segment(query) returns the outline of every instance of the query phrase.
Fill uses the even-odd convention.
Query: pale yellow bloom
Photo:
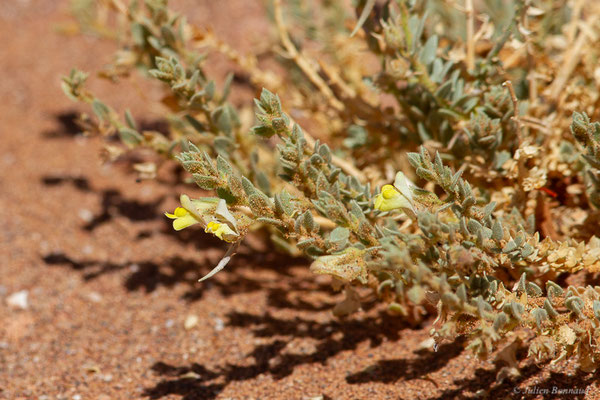
[[[395,180],[394,185],[384,185],[381,190],[381,193],[375,196],[375,203],[374,205],[375,209],[382,211],[388,211],[400,208],[406,210],[414,210],[412,189],[408,181],[402,172],[398,172]]]
[[[384,185],[382,188],[381,193],[375,197],[375,209],[382,211],[389,211],[394,209],[403,208],[410,208],[412,207],[410,203],[394,186],[390,185]]]
[[[207,225],[204,232],[212,233],[220,239],[230,243],[234,242],[238,239],[239,235],[225,223],[220,223],[216,221],[210,221]]]
[[[198,223],[204,223],[203,215],[208,213],[216,208],[219,199],[211,198],[205,198],[196,200],[192,200],[186,195],[184,194],[180,196],[180,202],[183,207],[177,207],[173,214],[165,213],[168,218],[173,219],[173,228],[177,231],[181,230]]]
[[[224,200],[216,198],[205,198],[194,200],[190,199],[187,195],[181,195],[180,200],[182,207],[177,207],[173,214],[165,213],[167,217],[173,219],[173,228],[178,231],[198,223],[205,226],[205,232],[214,234],[220,239],[230,243],[237,242],[240,238],[237,228],[237,222],[235,218],[228,209]]]
[[[173,228],[178,231],[200,222],[194,215],[188,212],[185,208],[181,207],[177,207],[173,214],[165,213],[168,218],[173,219]]]
[[[217,198],[205,198],[192,200],[187,195],[181,194],[180,199],[181,207],[177,207],[173,213],[164,213],[168,218],[173,219],[173,228],[178,231],[198,223],[205,226],[205,232],[213,234],[222,240],[231,243],[227,252],[215,268],[198,281],[203,281],[211,277],[223,269],[230,260],[239,244],[241,238],[239,232],[236,218],[229,210],[226,204],[225,200]]]

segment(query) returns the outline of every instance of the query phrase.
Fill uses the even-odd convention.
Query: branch
[[[327,99],[332,107],[338,111],[343,111],[345,107],[341,101],[335,97],[334,93],[326,83],[313,68],[305,57],[300,53],[292,42],[284,22],[282,13],[281,0],[274,0],[274,11],[276,23],[281,42],[285,49],[289,58],[293,60],[308,78],[321,92]]]
[[[470,71],[474,70],[475,66],[475,51],[474,28],[474,19],[473,0],[465,0],[465,9],[467,21],[466,20],[467,48],[467,67]]]

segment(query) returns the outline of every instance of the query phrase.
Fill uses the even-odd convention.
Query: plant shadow
[[[271,339],[268,343],[258,344],[246,356],[254,359],[251,365],[227,364],[211,368],[195,363],[185,366],[174,366],[159,361],[150,368],[161,379],[153,386],[145,389],[144,395],[152,399],[158,399],[175,394],[180,395],[184,400],[201,399],[214,399],[232,382],[250,380],[267,373],[276,381],[291,375],[295,368],[305,364],[319,363],[326,366],[328,360],[344,351],[355,351],[360,343],[367,342],[371,348],[377,348],[384,340],[400,341],[403,331],[413,329],[399,318],[380,313],[361,319],[337,320],[322,322],[296,316],[290,319],[276,318],[267,312],[262,315],[232,312],[228,316],[227,326],[247,328],[256,338]],[[523,385],[541,372],[541,367],[526,361],[526,351],[520,351],[517,356],[522,366],[518,377],[498,381],[498,376],[503,365],[497,364],[493,369],[477,368],[473,376],[458,378],[451,382],[451,389],[438,390],[438,384],[427,375],[450,367],[449,363],[464,351],[465,338],[459,337],[455,342],[442,345],[436,350],[418,350],[413,352],[417,357],[381,360],[359,372],[347,375],[345,380],[348,385],[376,383],[394,385],[401,381],[426,380],[432,383],[431,396],[424,392],[419,398],[431,400],[489,398],[515,398],[531,400],[540,398],[567,399],[579,399],[584,397],[586,388],[597,380],[597,375],[580,372],[573,374],[553,372],[534,384]],[[298,338],[309,338],[317,342],[312,351],[301,354],[288,352],[289,343]]]
[[[80,119],[81,114],[82,113],[74,109],[56,112],[52,117],[55,122],[55,128],[44,131],[40,134],[45,138],[49,139],[72,138],[85,132],[85,122]],[[157,131],[167,137],[170,135],[170,129],[168,121],[165,119],[142,119],[136,122],[140,131]],[[118,135],[112,135],[110,139],[116,139]]]
[[[124,217],[132,222],[151,221],[163,218],[163,212],[161,206],[167,196],[161,196],[149,201],[142,201],[125,197],[120,190],[113,188],[108,188],[100,190],[94,188],[87,177],[78,175],[58,174],[47,174],[40,179],[41,183],[47,187],[55,187],[59,186],[70,185],[76,190],[87,193],[94,193],[98,195],[101,209],[86,222],[83,226],[84,230],[90,232],[109,222],[116,216]],[[138,235],[138,239],[153,236],[153,231],[141,231]],[[163,233],[171,233],[172,229],[163,231]]]
[[[131,221],[147,221],[159,219],[162,215],[159,207],[166,197],[162,196],[154,200],[145,202],[137,200],[132,200],[125,198],[117,189],[106,189],[101,192],[101,211],[90,220],[83,228],[87,231],[93,231],[101,225],[110,221],[114,215],[119,215],[125,217]]]
[[[523,346],[517,353],[517,358],[521,366],[519,370],[520,375],[511,378],[499,379],[499,374],[504,364],[500,361],[493,369],[478,368],[471,377],[455,379],[451,384],[454,388],[445,390],[432,396],[423,396],[429,400],[491,398],[515,398],[531,400],[540,398],[567,399],[574,399],[583,398],[587,387],[597,380],[594,374],[586,373],[579,370],[576,374],[569,374],[551,371],[548,376],[532,384],[524,385],[529,380],[540,373],[547,364],[538,365],[527,361],[527,349]],[[443,345],[436,352],[429,350],[423,350],[415,352],[421,356],[416,359],[404,359],[382,360],[360,372],[347,376],[346,381],[351,384],[362,384],[372,382],[391,384],[401,381],[416,379],[428,379],[427,374],[440,370],[447,366],[448,362],[462,353],[466,341],[465,337],[459,337],[455,342]],[[450,376],[457,370],[449,369]],[[431,380],[434,386],[438,386],[436,382]]]
[[[491,398],[516,398],[524,400],[532,400],[541,398],[564,399],[562,400],[584,399],[586,388],[598,380],[597,374],[591,374],[580,371],[572,375],[560,372],[550,372],[548,376],[534,383],[523,386],[524,383],[540,373],[540,366],[529,364],[520,369],[520,376],[497,383],[498,369],[487,370],[482,368],[476,370],[473,377],[455,380],[453,384],[459,388],[444,390],[441,395],[429,398],[429,400],[441,400],[450,398],[457,399],[471,399],[476,397]]]
[[[162,378],[157,384],[145,390],[144,395],[152,399],[157,399],[175,394],[181,395],[186,400],[202,398],[211,399],[216,397],[229,383],[254,379],[259,375],[268,374],[278,381],[292,374],[296,367],[307,364],[319,363],[325,365],[330,358],[342,352],[355,350],[362,342],[368,342],[371,349],[379,346],[384,340],[397,341],[400,337],[402,330],[409,329],[408,325],[399,318],[380,313],[360,319],[353,318],[320,322],[297,316],[291,319],[277,318],[267,312],[261,315],[247,313],[233,312],[227,315],[226,326],[246,328],[257,338],[264,338],[268,343],[257,344],[246,356],[253,359],[253,363],[241,365],[228,363],[213,369],[194,363],[189,366],[179,367],[159,362],[151,367],[152,371]],[[289,343],[298,338],[309,338],[316,342],[312,351],[299,351],[289,352]],[[198,375],[190,374],[190,370]]]
[[[83,192],[91,192],[92,188],[89,181],[85,176],[75,175],[54,174],[50,174],[42,177],[41,181],[43,185],[50,187],[63,185],[70,184],[76,189]]]
[[[42,137],[50,139],[71,138],[81,134],[83,130],[79,124],[79,112],[72,110],[67,110],[54,114],[54,119],[56,122],[56,128],[42,132]]]
[[[352,384],[358,384],[370,382],[379,382],[388,384],[396,382],[400,380],[410,380],[415,379],[436,371],[447,365],[450,360],[460,355],[464,349],[465,338],[461,336],[454,342],[441,345],[436,351],[426,350],[421,350],[414,352],[420,356],[416,359],[402,359],[380,360],[374,365],[368,367],[359,372],[351,374],[346,377],[346,382]]]
[[[168,258],[162,261],[146,260],[119,263],[98,261],[91,259],[78,260],[60,252],[43,255],[42,260],[47,266],[63,266],[82,273],[82,278],[86,281],[94,280],[104,275],[112,273],[126,272],[123,284],[127,291],[142,291],[149,294],[160,287],[172,288],[177,285],[185,285],[186,289],[181,298],[189,302],[194,302],[202,299],[206,291],[215,288],[222,295],[228,297],[236,294],[253,292],[261,290],[270,290],[264,279],[253,278],[251,274],[236,273],[237,268],[252,265],[254,270],[259,269],[275,271],[279,274],[287,275],[286,269],[290,266],[299,264],[304,260],[277,254],[262,258],[261,263],[256,263],[256,257],[242,254],[234,256],[227,268],[227,276],[217,277],[204,284],[199,284],[198,280],[212,269],[214,265],[208,263],[200,264],[194,260],[188,259],[178,256]],[[282,308],[312,308],[311,304],[293,302],[278,294],[271,302],[272,306]],[[211,243],[211,238],[208,242],[203,244],[208,247],[212,244],[220,247],[222,243]],[[317,286],[305,289],[299,288],[297,290],[316,290]],[[275,293],[280,293],[274,288]]]
[[[204,284],[197,284],[198,279],[208,273],[214,266],[211,261],[198,261],[177,256],[168,258],[134,259],[118,263],[110,261],[78,257],[60,252],[43,255],[42,260],[49,266],[60,265],[81,272],[83,280],[92,280],[107,274],[125,271],[124,286],[129,291],[139,290],[149,293],[162,286],[171,288],[178,284],[186,285],[188,289],[182,297],[189,302],[200,300],[207,288],[216,287],[224,296],[260,290],[263,282],[259,279],[234,273],[238,266],[251,265],[256,269],[275,271],[282,276],[291,276],[288,271],[291,266],[305,264],[307,259],[300,257],[293,257],[279,252],[271,251],[255,252],[243,244],[227,267],[228,271],[233,273],[227,275],[234,282],[222,282],[218,278]],[[105,224],[112,223],[115,217],[122,217],[132,223],[154,221],[153,225],[139,224],[140,229],[134,234],[137,241],[157,235],[164,237],[186,246],[191,243],[199,251],[213,250],[224,253],[226,249],[226,244],[213,235],[207,234],[198,229],[173,230],[170,220],[164,217],[162,206],[166,196],[161,196],[148,201],[142,201],[123,196],[119,190],[112,188],[97,191],[85,176],[63,174],[49,174],[41,177],[41,183],[45,186],[51,187],[68,185],[79,191],[96,193],[99,197],[100,210],[91,216],[81,227],[82,231],[91,232]],[[311,307],[311,305],[300,301],[293,302],[286,298],[284,293],[274,289],[270,296],[272,305],[285,304],[289,307]]]
[[[218,373],[208,370],[203,366],[196,363],[191,364],[189,367],[175,367],[162,362],[157,362],[151,368],[154,373],[163,376],[170,377],[170,379],[165,379],[152,388],[144,390],[144,395],[152,399],[158,399],[164,396],[165,394],[182,396],[182,400],[194,400],[215,399],[224,388],[226,384],[206,384],[205,382],[219,377]]]

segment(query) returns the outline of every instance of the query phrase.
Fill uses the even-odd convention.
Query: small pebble
[[[7,299],[7,304],[10,306],[17,308],[23,309],[27,309],[29,305],[28,298],[28,291],[26,290],[21,290],[23,291],[16,292],[10,295]]]
[[[93,212],[88,209],[80,209],[78,212],[78,214],[79,218],[83,220],[84,222],[88,222],[88,223],[92,221],[94,217]]]
[[[72,400],[81,400],[82,397],[80,396],[82,395],[76,394],[72,396]]]
[[[88,255],[92,254],[94,250],[93,246],[89,245],[86,245],[82,247],[82,254]]]
[[[434,338],[430,337],[426,339],[419,343],[418,348],[420,350],[426,350],[433,349],[435,344],[435,342]]]
[[[165,323],[165,327],[168,328],[169,328],[173,327],[174,323],[175,323],[173,319],[168,319]]]
[[[199,318],[195,315],[188,315],[184,323],[184,328],[187,330],[189,330],[196,326],[198,324]]]
[[[215,324],[214,329],[218,332],[223,330],[224,328],[224,321],[220,318],[215,318],[214,320]]]
[[[88,296],[89,300],[95,303],[98,303],[102,301],[102,297],[99,293],[94,291],[95,292],[90,292]]]

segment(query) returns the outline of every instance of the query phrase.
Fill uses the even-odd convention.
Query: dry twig
[[[274,0],[274,11],[276,23],[280,39],[288,57],[294,61],[307,77],[319,90],[326,98],[331,106],[333,108],[338,111],[343,111],[344,107],[343,103],[335,97],[334,93],[324,80],[319,75],[317,71],[312,67],[310,63],[298,50],[291,40],[283,19],[282,11],[281,0]]]

